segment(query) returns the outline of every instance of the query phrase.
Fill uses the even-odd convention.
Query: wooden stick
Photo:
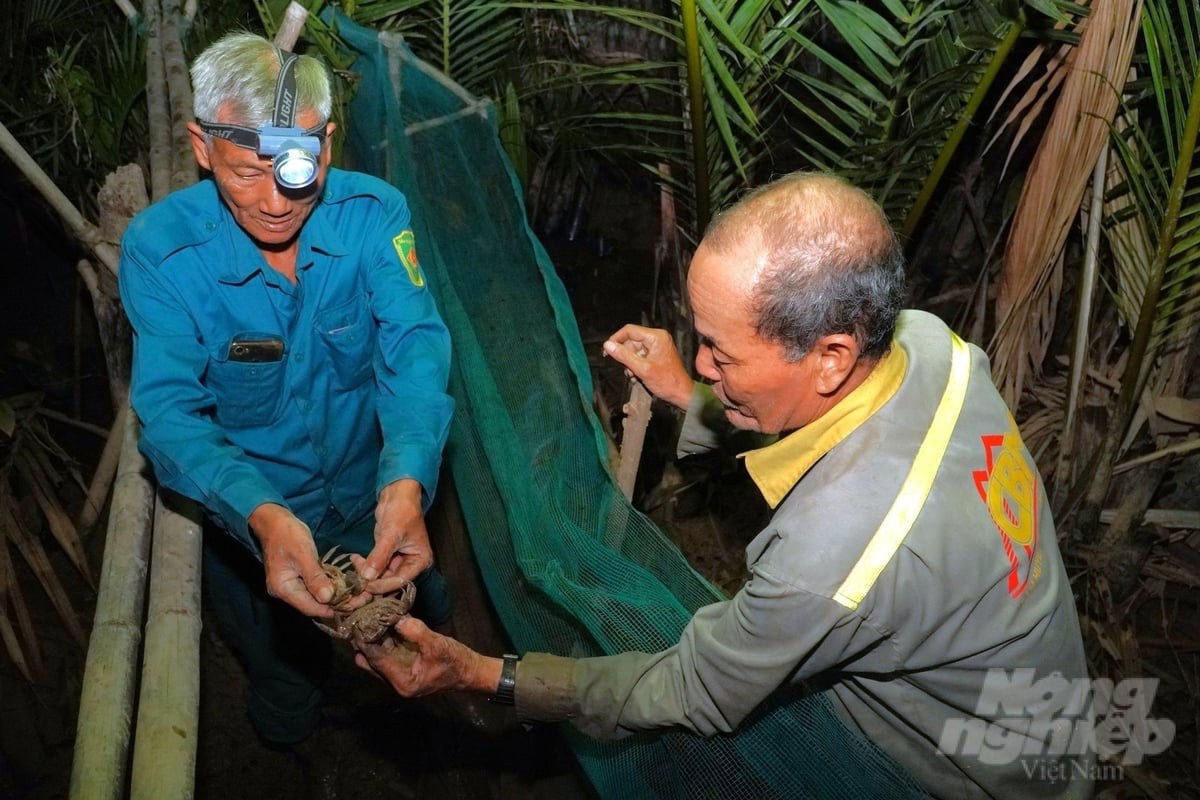
[[[651,395],[639,381],[631,380],[630,398],[623,408],[626,415],[623,421],[623,431],[617,479],[618,485],[628,498],[632,499],[647,427],[651,416]]]

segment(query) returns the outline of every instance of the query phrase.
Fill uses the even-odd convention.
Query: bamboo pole
[[[162,43],[164,28],[159,0],[143,0],[143,14],[148,34],[145,38],[146,82],[146,98],[148,107],[150,200],[156,202],[162,199],[169,193],[173,166],[171,132],[171,116]]]
[[[1076,433],[1075,428],[1076,412],[1080,405],[1084,371],[1088,356],[1093,299],[1097,278],[1104,190],[1106,177],[1109,146],[1106,142],[1100,152],[1093,173],[1091,202],[1089,206],[1085,253],[1079,282],[1077,307],[1065,407],[1065,418],[1062,429],[1055,481],[1054,506],[1059,507],[1066,493],[1066,488],[1074,483]]]
[[[121,452],[127,418],[130,412],[127,404],[116,416],[107,437],[103,450],[88,488],[87,495],[76,519],[76,529],[82,532],[87,530],[96,522],[113,483]]]
[[[106,800],[123,796],[128,761],[133,696],[136,682],[148,553],[150,544],[149,532],[153,493],[146,476],[146,464],[137,447],[140,426],[131,411],[125,410],[126,423],[104,553],[99,593],[84,673],[75,744],[69,797],[73,800]]]
[[[275,45],[287,51],[292,50],[302,31],[307,18],[308,12],[304,6],[292,0],[285,11],[284,18],[274,40]]]
[[[198,734],[200,636],[200,569],[201,532],[196,507],[181,498],[178,512],[164,501],[160,490],[155,522],[149,598],[145,632],[145,649],[131,775],[130,800],[188,800],[193,796]]]
[[[118,7],[130,22],[136,21],[138,13],[129,0],[114,0]]]
[[[183,49],[183,34],[181,30],[181,22],[184,13],[178,0],[162,0],[162,17],[160,54],[162,61],[163,79],[165,83],[170,124],[170,165],[167,180],[169,191],[187,187],[196,182],[199,173],[186,124],[193,119],[194,109],[193,93],[186,59]]]

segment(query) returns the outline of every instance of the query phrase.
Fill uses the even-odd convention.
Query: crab
[[[335,610],[332,625],[320,620],[313,620],[317,627],[332,637],[360,646],[365,643],[375,644],[381,641],[398,621],[407,615],[413,604],[416,592],[415,586],[410,582],[395,593],[384,595],[372,595],[366,603],[354,608],[349,608],[350,601],[365,591],[365,584],[351,565],[349,555],[345,553],[335,556],[336,546],[322,557],[321,566],[334,585],[334,594],[328,604]]]

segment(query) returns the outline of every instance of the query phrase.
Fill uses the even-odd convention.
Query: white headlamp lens
[[[293,143],[287,143],[275,154],[273,162],[273,169],[276,180],[282,187],[290,189],[302,189],[312,184],[317,177],[318,165],[316,157],[312,154]]]

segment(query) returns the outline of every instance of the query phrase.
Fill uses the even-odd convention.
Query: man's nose
[[[711,347],[702,343],[698,348],[695,358],[695,366],[698,374],[711,381],[715,382],[720,379],[720,375],[716,368],[712,356]]]
[[[284,194],[281,188],[274,179],[264,181],[267,185],[261,198],[260,207],[263,213],[273,216],[285,216],[290,209],[291,200]]]

